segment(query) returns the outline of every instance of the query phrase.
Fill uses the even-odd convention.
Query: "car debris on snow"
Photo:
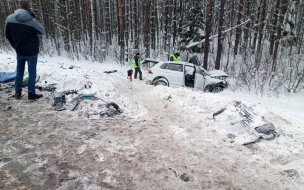
[[[239,120],[235,121],[231,121],[230,124],[232,126],[239,124],[252,136],[255,138],[254,140],[247,142],[241,144],[245,146],[247,145],[256,143],[263,139],[266,140],[270,140],[276,138],[280,136],[277,132],[274,125],[271,123],[266,123],[258,125],[255,123],[256,119],[257,119],[255,115],[246,105],[239,101],[235,101],[234,103],[233,101],[233,106],[235,107],[237,112],[241,118]],[[220,115],[221,114],[225,111],[226,111],[228,106],[225,106],[225,107],[214,113],[213,114],[213,119],[215,122],[215,117]],[[230,139],[228,140],[232,143],[235,142],[236,135],[230,133],[226,136]],[[230,106],[229,109],[231,109]],[[252,126],[255,125],[257,126]]]
[[[185,173],[183,173],[180,177],[180,179],[186,182],[188,182],[190,180],[189,176]]]

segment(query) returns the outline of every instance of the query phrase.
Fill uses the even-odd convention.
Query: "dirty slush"
[[[247,160],[252,155],[251,150],[241,145],[232,147],[228,144],[216,139],[212,142],[201,140],[216,135],[214,131],[201,131],[197,123],[181,118],[176,118],[176,107],[163,101],[152,105],[142,102],[149,110],[153,119],[130,120],[121,118],[117,119],[105,119],[93,120],[86,117],[77,117],[69,111],[58,111],[43,99],[33,102],[12,99],[6,90],[2,89],[0,95],[0,189],[142,189],[148,187],[152,189],[211,189],[226,188],[241,189],[284,189],[284,184],[280,181],[287,180],[288,176],[279,175],[268,167],[260,167],[260,163]],[[190,140],[185,137],[172,135],[172,129],[163,126],[179,126],[187,131],[191,136]],[[151,94],[151,100],[157,97]]]

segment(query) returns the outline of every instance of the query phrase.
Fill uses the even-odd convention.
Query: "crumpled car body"
[[[156,63],[152,68],[148,69],[147,79],[146,83],[153,85],[160,85],[174,87],[184,87],[193,88],[199,90],[207,91],[212,92],[218,92],[222,90],[227,87],[227,82],[223,80],[211,77],[207,74],[202,71],[199,66],[192,63],[184,62],[178,61],[180,62],[166,61],[161,61]]]

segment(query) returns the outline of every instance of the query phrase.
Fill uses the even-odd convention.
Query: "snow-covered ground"
[[[74,61],[59,57],[39,57],[37,72],[40,78],[37,84],[43,88],[53,83],[56,88],[55,93],[41,91],[44,97],[35,102],[27,102],[26,89],[21,101],[8,97],[15,92],[1,84],[0,117],[0,186],[24,189],[107,189],[234,189],[304,189],[304,153],[303,149],[304,135],[304,92],[278,97],[260,97],[243,92],[233,92],[228,89],[218,94],[206,93],[183,88],[154,87],[135,79],[131,84],[127,78],[127,71],[131,67],[121,67],[113,62],[101,63],[85,61]],[[258,139],[253,133],[255,127],[271,122],[280,136],[272,140],[261,140],[254,144],[243,146],[242,144]],[[0,54],[0,72],[14,72],[16,63],[14,55]],[[239,122],[243,118],[234,104],[239,100],[251,114],[253,119],[249,129],[245,129]],[[56,111],[52,106],[53,98],[68,90],[77,90],[78,94],[66,95],[65,111]],[[99,99],[81,99],[77,110],[72,111],[78,101],[74,101],[81,95],[93,95]],[[110,102],[115,102],[122,111],[120,115],[115,110],[105,107]],[[224,108],[227,109],[213,118],[213,114]],[[108,74],[103,72],[117,69],[117,72]],[[101,113],[115,113],[111,118]],[[183,176],[190,177],[188,181]]]

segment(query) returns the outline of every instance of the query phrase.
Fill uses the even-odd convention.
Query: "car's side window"
[[[176,71],[183,72],[183,68],[181,64],[171,64],[173,63],[169,64],[169,65],[168,69],[171,70]]]
[[[148,68],[150,68],[154,67],[157,63],[151,61],[149,62],[148,63]]]
[[[169,64],[165,63],[161,65],[160,68],[163,69],[167,69],[167,65]]]
[[[185,66],[185,74],[192,75],[194,74],[194,67],[190,66]]]

